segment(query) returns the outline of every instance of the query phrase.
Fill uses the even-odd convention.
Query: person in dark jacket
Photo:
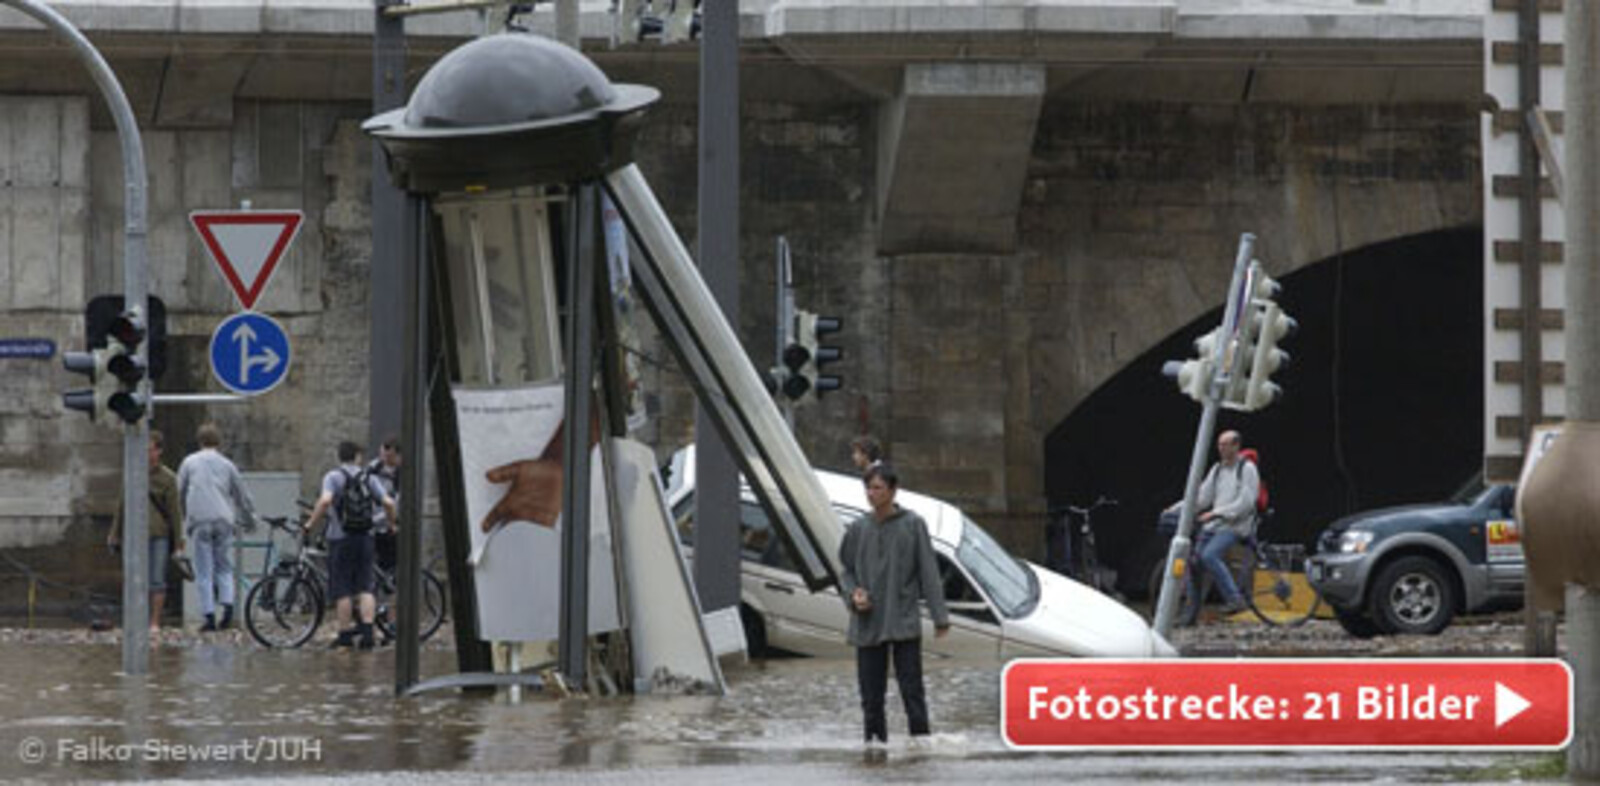
[[[949,621],[937,564],[925,521],[917,514],[894,503],[899,477],[887,464],[879,463],[868,468],[863,476],[871,511],[855,521],[847,531],[840,546],[840,591],[850,612],[848,641],[857,648],[858,679],[864,718],[864,739],[869,745],[887,743],[885,704],[888,669],[891,659],[913,738],[928,736],[930,727],[921,668],[921,604],[926,601],[934,623],[936,637],[941,638],[949,631]]]

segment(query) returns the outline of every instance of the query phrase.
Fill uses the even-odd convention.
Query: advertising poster
[[[460,436],[468,528],[481,638],[487,641],[545,641],[558,637],[561,577],[561,535],[563,386],[555,385],[489,390],[457,389],[453,391]],[[610,527],[605,506],[604,479],[596,447],[591,455],[591,531],[589,551],[589,633],[598,633],[619,628]]]

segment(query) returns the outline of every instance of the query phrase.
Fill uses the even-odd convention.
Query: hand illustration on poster
[[[559,385],[491,390],[456,389],[453,393],[456,403],[468,521],[464,523],[472,542],[470,562],[478,601],[480,638],[492,641],[534,641],[555,639],[559,628],[563,460],[563,387]],[[592,449],[589,557],[591,633],[619,627],[610,529],[598,448]]]
[[[561,511],[564,470],[561,458],[564,428],[559,427],[537,459],[515,461],[489,470],[484,477],[491,484],[509,484],[504,495],[481,521],[481,529],[486,533],[492,531],[495,526],[519,521],[554,529]]]

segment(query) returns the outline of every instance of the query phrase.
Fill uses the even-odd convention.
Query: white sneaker
[[[878,739],[868,739],[864,741],[864,749],[869,751],[878,750],[887,750],[888,746],[886,741]]]
[[[925,752],[933,750],[934,746],[931,735],[917,735],[909,737],[906,746],[907,750],[913,752]]]

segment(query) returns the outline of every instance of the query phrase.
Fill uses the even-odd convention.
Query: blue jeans
[[[1242,540],[1236,533],[1229,529],[1221,529],[1203,533],[1198,544],[1199,561],[1207,573],[1211,575],[1225,602],[1234,603],[1244,602],[1242,596],[1225,561],[1226,554],[1231,547]],[[1190,570],[1191,591],[1197,578]]]
[[[205,615],[213,615],[218,600],[225,605],[233,605],[235,596],[234,575],[231,557],[234,535],[234,528],[231,522],[204,522],[195,526],[190,536],[194,551],[195,581],[201,613]]]

